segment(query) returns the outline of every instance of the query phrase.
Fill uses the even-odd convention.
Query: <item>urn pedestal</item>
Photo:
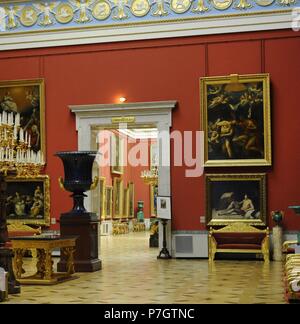
[[[76,272],[92,272],[96,271],[101,270],[102,266],[101,262],[98,257],[99,219],[95,213],[89,213],[87,212],[80,215],[75,215],[72,213],[65,213],[61,214],[60,223],[61,232],[61,236],[77,236],[76,245],[76,249],[74,255],[74,267]],[[57,270],[60,272],[66,272],[66,260],[63,255],[60,261],[57,266]]]
[[[60,183],[61,187],[73,193],[71,196],[73,199],[73,209],[66,213],[62,213],[60,219],[60,228],[61,236],[77,236],[74,258],[74,266],[76,272],[93,272],[101,269],[101,262],[98,257],[99,224],[100,220],[96,214],[85,210],[84,203],[85,192],[97,186],[98,179],[92,180],[92,166],[97,152],[83,151],[74,151],[72,152],[59,152],[55,154],[63,161],[65,176],[64,180],[60,179]],[[62,255],[60,261],[57,266],[57,271],[66,271],[66,258]]]

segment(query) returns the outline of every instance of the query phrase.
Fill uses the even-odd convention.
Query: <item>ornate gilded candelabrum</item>
[[[16,174],[17,177],[30,177],[38,175],[44,166],[44,160],[43,155],[40,151],[34,152],[31,148],[31,135],[20,126],[20,114],[8,113],[4,111],[0,116],[0,173],[5,176],[9,173]]]
[[[42,153],[31,150],[31,137],[29,133],[25,131],[20,125],[20,114],[16,113],[3,111],[0,115],[0,267],[4,268],[9,274],[9,293],[16,293],[20,292],[20,289],[16,282],[12,268],[12,251],[6,247],[8,240],[8,235],[6,219],[6,200],[7,196],[6,191],[7,186],[5,178],[8,174],[16,175],[18,177],[31,177],[39,174],[44,165],[44,161]]]
[[[145,170],[141,172],[141,177],[146,184],[151,185],[158,185],[158,170],[157,166],[152,166],[150,170]]]

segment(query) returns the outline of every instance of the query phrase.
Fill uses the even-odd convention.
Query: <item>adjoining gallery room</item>
[[[216,304],[292,304],[300,302],[300,153],[297,134],[300,119],[298,93],[300,78],[300,12],[294,0],[186,0],[158,1],[62,0],[56,1],[0,0],[0,304]]]

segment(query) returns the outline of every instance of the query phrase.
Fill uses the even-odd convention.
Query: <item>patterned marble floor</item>
[[[282,264],[278,262],[272,262],[268,265],[261,261],[245,261],[217,260],[210,266],[207,260],[189,259],[156,260],[158,249],[148,247],[149,234],[141,232],[111,237],[105,236],[101,238],[101,248],[103,267],[101,271],[90,273],[79,273],[79,278],[52,286],[22,286],[22,291],[20,295],[9,295],[9,303],[54,303],[58,304],[77,303],[144,304],[184,303],[188,304],[227,303],[284,303],[282,276]],[[33,268],[33,263],[30,258],[25,264],[25,269]]]

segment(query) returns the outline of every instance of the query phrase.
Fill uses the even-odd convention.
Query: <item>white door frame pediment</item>
[[[170,161],[170,129],[172,126],[172,110],[176,107],[177,101],[171,101],[141,102],[116,104],[71,105],[69,107],[71,112],[75,113],[76,117],[76,129],[78,133],[78,150],[83,151],[96,150],[96,135],[94,129],[99,128],[112,128],[116,126],[112,121],[113,118],[124,117],[130,117],[135,121],[130,124],[138,127],[140,125],[154,125],[158,128],[159,140],[161,142],[163,137],[163,143],[159,144],[160,150],[159,154],[160,160],[158,173],[159,171],[158,195],[167,196],[171,196]],[[167,246],[171,252],[171,226],[170,221],[167,230]],[[87,210],[91,210],[91,196],[89,191],[88,196],[85,202]],[[162,229],[160,224],[159,236],[160,248],[162,245]],[[123,125],[127,123],[121,122]],[[120,120],[127,120],[125,118]]]

